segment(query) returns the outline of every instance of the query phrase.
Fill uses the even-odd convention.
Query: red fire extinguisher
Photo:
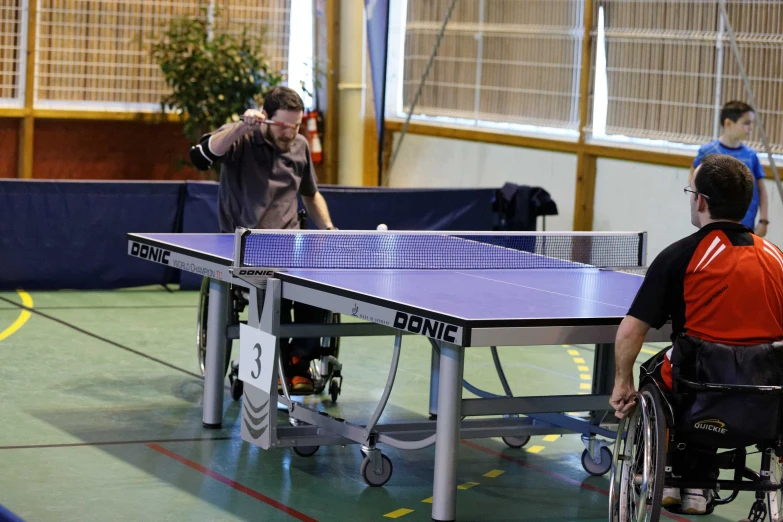
[[[318,116],[317,112],[313,111],[308,113],[307,118],[307,137],[309,144],[313,163],[317,165],[321,163],[323,159],[323,151],[320,138],[318,132],[317,120]]]

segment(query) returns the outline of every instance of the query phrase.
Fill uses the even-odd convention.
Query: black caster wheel
[[[606,447],[601,447],[600,452],[600,463],[595,463],[586,448],[583,452],[581,458],[582,465],[585,471],[591,475],[596,476],[603,476],[611,469],[613,456],[611,450]]]
[[[338,396],[340,392],[340,388],[336,380],[332,379],[329,388],[329,392],[332,403],[335,404],[337,403]]]
[[[239,401],[243,394],[243,382],[237,378],[233,378],[231,385],[231,396],[234,401]]]
[[[293,447],[293,451],[299,456],[304,457],[309,457],[315,454],[318,450],[320,446],[300,446],[298,447]]]
[[[518,449],[524,447],[530,440],[530,436],[526,436],[524,437],[503,437],[502,440],[507,446],[511,448]]]
[[[372,487],[380,487],[386,484],[392,476],[393,468],[391,461],[386,455],[381,455],[382,463],[380,474],[376,474],[369,457],[365,457],[361,465],[360,472],[365,482]]]

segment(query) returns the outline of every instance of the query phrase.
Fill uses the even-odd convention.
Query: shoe
[[[291,391],[298,393],[308,393],[313,391],[314,387],[313,381],[310,374],[310,365],[309,361],[305,361],[295,356],[291,358],[289,365],[284,370],[286,374],[286,381]]]
[[[685,514],[694,515],[705,514],[709,500],[710,493],[700,489],[685,489],[682,496],[681,511]]]
[[[291,378],[292,386],[292,391],[300,393],[305,393],[312,392],[314,388],[313,381],[307,376],[294,376]]]
[[[679,488],[669,487],[665,487],[663,491],[663,495],[662,504],[663,507],[669,507],[679,505],[681,504],[681,497]]]

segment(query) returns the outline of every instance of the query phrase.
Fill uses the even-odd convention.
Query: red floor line
[[[240,492],[265,503],[303,522],[317,522],[317,520],[306,515],[290,507],[245,486],[226,477],[184,457],[168,450],[157,444],[149,443],[148,447],[189,467]]]
[[[580,488],[590,490],[608,497],[609,493],[607,490],[585,483],[576,480],[549,470],[537,465],[526,462],[496,451],[471,441],[461,440],[462,444],[477,450],[514,463],[523,467],[528,468]],[[667,512],[661,509],[661,515],[679,522],[690,522],[690,520]]]
[[[101,441],[95,442],[72,443],[52,444],[26,445],[0,446],[0,450],[31,449],[62,448],[73,447],[105,446],[108,445],[123,445],[138,444],[161,443],[186,442],[213,441],[222,441],[236,439],[230,435],[225,437],[211,437],[189,438],[158,439],[146,440]]]

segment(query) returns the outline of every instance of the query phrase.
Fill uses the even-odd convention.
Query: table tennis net
[[[644,264],[645,233],[547,234],[460,233],[372,232],[283,232],[251,231],[242,237],[240,266],[275,268],[369,269],[466,270],[509,269],[561,269],[594,267],[605,268],[638,267]]]

